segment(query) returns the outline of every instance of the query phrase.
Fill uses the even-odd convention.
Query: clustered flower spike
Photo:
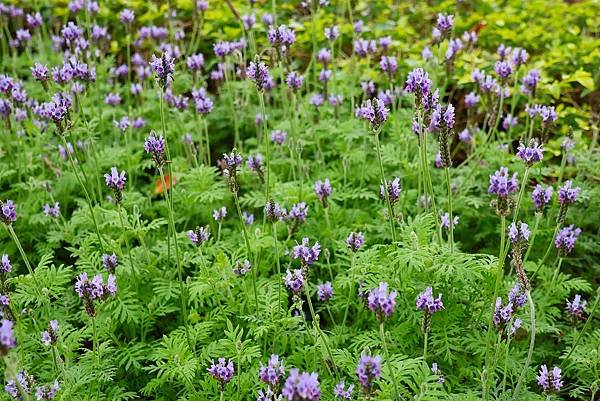
[[[562,388],[563,384],[561,373],[561,368],[554,366],[552,371],[548,371],[547,365],[543,364],[540,368],[538,375],[536,376],[537,382],[541,389],[546,393],[558,392]]]
[[[196,246],[200,246],[204,243],[208,241],[210,236],[210,231],[208,227],[197,226],[195,230],[190,230],[186,233],[191,242]]]
[[[430,95],[432,86],[432,82],[429,78],[429,74],[422,69],[422,68],[418,68],[411,71],[408,75],[405,86],[405,92],[410,93],[414,93],[417,107],[423,106],[424,99]]]
[[[48,384],[41,386],[36,387],[36,401],[47,401],[54,400],[56,396],[56,393],[60,390],[60,386],[58,380],[55,380],[51,386]]]
[[[576,241],[581,233],[583,231],[579,228],[577,228],[573,225],[569,225],[569,226],[562,228],[558,233],[555,239],[555,245],[560,255],[566,255],[572,252],[574,248]]]
[[[102,264],[105,269],[110,273],[114,273],[119,264],[118,259],[118,258],[114,252],[111,254],[103,254],[102,257]]]
[[[301,269],[296,269],[292,270],[286,270],[285,283],[286,287],[294,293],[298,294],[303,290],[305,282],[304,275]]]
[[[568,210],[571,205],[574,204],[581,190],[579,187],[573,188],[571,180],[567,180],[563,186],[558,191],[558,200],[560,204],[560,207],[557,218],[557,222],[560,224],[564,223],[566,216]]]
[[[0,356],[6,355],[10,349],[16,347],[16,341],[14,335],[13,328],[14,324],[12,321],[5,319],[0,320]]]
[[[355,111],[356,117],[369,121],[373,130],[377,130],[388,118],[389,111],[386,107],[384,102],[380,98],[375,98],[365,101],[361,107],[357,107]]]
[[[334,291],[331,282],[326,282],[323,284],[321,284],[317,286],[317,294],[319,301],[325,302],[332,298],[334,294]]]
[[[283,386],[281,393],[287,401],[316,401],[320,400],[321,394],[320,386],[317,373],[305,373],[307,372],[300,373],[299,370],[294,368],[290,370],[290,373]]]
[[[334,396],[336,399],[347,400],[351,400],[354,389],[354,385],[349,385],[346,389],[346,385],[344,380],[342,380],[335,386],[334,391]]]
[[[165,156],[165,141],[162,135],[156,136],[156,132],[151,132],[149,136],[146,140],[144,144],[144,148],[146,152],[152,156],[154,162],[159,169],[166,163]]]
[[[441,227],[445,229],[449,229],[450,227],[450,217],[448,212],[446,212],[440,217]],[[459,216],[454,215],[456,216],[453,217],[452,227],[454,227],[458,224],[459,220]]]
[[[294,43],[296,39],[294,31],[285,25],[281,25],[278,27],[271,26],[267,33],[267,37],[269,41],[272,46],[277,48],[281,52],[285,52],[289,46],[290,46]]]
[[[242,157],[235,148],[228,154],[223,154],[223,160],[224,164],[223,173],[227,179],[229,184],[230,189],[233,193],[237,193],[239,189],[237,178],[238,170],[241,166],[243,161]]]
[[[49,324],[47,330],[41,333],[42,343],[46,346],[55,345],[58,339],[59,324],[57,320],[52,320]]]
[[[0,273],[3,274],[10,273],[12,269],[12,266],[8,255],[6,254],[2,254],[2,256],[0,264]]]
[[[101,274],[95,275],[93,279],[89,280],[87,273],[84,272],[79,275],[76,282],[75,287],[76,292],[80,298],[84,300],[86,312],[92,317],[96,315],[96,311],[94,301],[102,301],[106,299],[110,296],[114,296],[117,291],[116,278],[113,274],[109,274],[108,279],[106,284],[103,283],[103,278]]]
[[[220,221],[224,220],[227,214],[227,210],[225,206],[224,206],[218,209],[214,210],[213,211],[213,219],[216,221]]]
[[[236,261],[236,262],[233,269],[232,270],[235,275],[239,276],[243,276],[247,274],[251,269],[251,265],[249,261],[246,259],[243,261]]]
[[[346,243],[349,249],[353,252],[358,252],[364,243],[365,239],[364,238],[364,234],[361,232],[351,232],[347,238]]]
[[[283,220],[287,215],[286,210],[284,209],[278,204],[271,199],[265,206],[265,214],[268,220],[274,223],[278,221]]]
[[[549,203],[552,197],[553,191],[553,187],[549,186],[544,189],[542,185],[539,184],[533,189],[531,197],[537,211],[542,211]]]
[[[427,287],[424,292],[420,293],[416,301],[416,305],[417,309],[421,310],[429,314],[433,314],[445,308],[442,301],[442,294],[439,294],[437,298],[434,298],[432,294],[432,287]]]
[[[382,359],[380,355],[372,356],[363,352],[357,364],[356,374],[364,393],[369,395],[373,386],[373,381],[377,380],[381,377],[382,363]]]
[[[263,382],[269,385],[269,388],[275,389],[283,378],[285,374],[285,368],[283,363],[278,355],[272,354],[266,366],[261,363],[259,371],[259,379]]]
[[[395,177],[392,181],[387,181],[387,195],[384,190],[384,186],[380,184],[380,199],[385,201],[387,196],[391,205],[395,204],[399,200],[400,194],[402,190],[399,177]]]
[[[223,391],[226,384],[233,378],[234,370],[234,365],[232,360],[227,360],[224,358],[219,358],[216,364],[213,360],[211,366],[207,370],[214,379],[218,381],[221,391]]]
[[[320,254],[321,247],[317,241],[311,246],[310,245],[308,237],[304,237],[299,245],[297,242],[293,248],[293,252],[292,254],[293,258],[299,260],[303,266],[310,266],[316,261],[317,261]]]
[[[532,139],[527,147],[521,142],[518,148],[517,156],[524,161],[527,166],[530,166],[537,162],[541,161],[543,158],[543,153],[544,151],[542,147],[536,139]]]
[[[320,201],[323,205],[324,208],[328,207],[328,203],[327,201],[332,192],[331,184],[329,179],[325,179],[324,181],[317,181],[314,186],[315,193]]]
[[[568,298],[566,301],[567,306],[567,310],[574,320],[579,320],[584,319],[583,314],[585,309],[587,305],[587,301],[582,299],[581,295],[576,294],[571,302]]]
[[[530,231],[527,224],[519,222],[517,223],[513,223],[510,225],[508,235],[511,243],[515,244],[518,242],[525,242],[529,241]]]
[[[173,80],[174,68],[174,59],[170,55],[165,52],[160,58],[153,54],[151,59],[150,66],[154,71],[157,77],[157,80],[162,88],[166,89],[167,85]]]
[[[511,177],[507,167],[502,167],[493,174],[489,176],[489,184],[488,193],[497,195],[498,199],[492,202],[492,206],[496,209],[496,214],[507,216],[510,212],[513,202],[509,200],[509,196],[517,192],[518,186],[517,175],[516,171]]]
[[[3,222],[7,225],[9,225],[15,222],[17,218],[16,208],[12,200],[7,200],[3,203],[0,199],[0,213],[1,211],[0,217]]]
[[[110,173],[106,173],[104,177],[106,182],[107,187],[113,190],[115,195],[115,203],[119,204],[122,199],[122,192],[125,186],[126,179],[126,175],[125,171],[118,172],[118,170],[116,167],[112,167]]]
[[[269,90],[271,86],[272,79],[270,75],[269,70],[265,63],[257,61],[251,61],[246,71],[246,75],[256,86],[259,91]]]
[[[397,291],[388,291],[388,284],[385,282],[381,282],[378,287],[375,288],[370,291],[367,298],[367,305],[370,310],[376,313],[379,320],[382,321],[392,315],[394,311],[396,303]]]

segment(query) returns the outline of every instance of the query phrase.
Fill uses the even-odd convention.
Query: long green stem
[[[501,215],[500,241],[499,254],[494,293],[492,300],[492,305],[494,305],[499,292],[504,270],[505,246],[506,234],[506,217]],[[489,369],[490,365],[490,344],[493,325],[493,317],[494,311],[492,306],[492,313],[490,313],[486,338],[485,365],[486,373],[484,387],[484,399],[488,399],[488,389],[492,373]]]
[[[535,221],[533,230],[531,232],[530,238],[527,250],[523,259],[524,264],[527,260],[531,250],[533,247],[534,243],[537,233],[542,215],[542,213],[536,211],[535,216]]]
[[[354,292],[354,277],[355,279],[354,271],[354,267],[356,256],[356,255],[353,251],[352,255],[350,267],[351,276],[350,285],[348,296],[348,300],[346,306],[343,319],[342,326],[345,326],[350,306],[352,302],[352,296]]]
[[[88,191],[77,171],[73,158],[71,154],[68,150],[68,146],[64,135],[61,136],[65,148],[67,156],[77,180],[83,190],[93,222],[102,252],[104,252],[104,244],[98,226],[94,212],[92,202]]]
[[[380,321],[380,333],[381,339],[385,354],[386,362],[394,387],[396,399],[400,399],[399,386],[398,388],[397,382],[392,365],[385,337],[384,321]]]
[[[179,254],[176,231],[175,229],[173,212],[170,201],[171,196],[168,195],[163,169],[160,166],[159,170],[164,191],[164,195],[168,210],[168,217],[170,229],[173,236],[177,269],[180,291],[180,297],[182,308],[182,314],[188,345],[193,352],[195,352],[195,347],[191,339],[188,324],[187,302],[186,295],[186,289],[183,278],[183,270]]]
[[[426,363],[427,359],[428,349],[428,332],[425,332],[424,335],[424,340],[423,355],[423,359]]]
[[[233,194],[238,215],[240,224],[241,225],[248,258],[249,259],[251,258],[252,254],[251,248],[247,231],[246,225],[243,219],[238,197],[237,192],[233,191]],[[257,319],[259,318],[259,308],[257,286],[257,272],[258,266],[253,265],[251,271],[252,269],[252,276],[253,288],[255,300],[255,311]]]
[[[38,291],[41,297],[43,293],[42,288],[35,275],[33,269],[27,256],[11,224],[6,226],[22,257],[25,263],[29,273],[31,276]]]
[[[527,184],[527,181],[530,170],[530,166],[526,166],[523,177],[515,209],[512,222],[515,223],[518,219],[519,212],[522,199],[523,198],[524,190]]]
[[[278,302],[277,306],[278,314],[278,321],[281,317],[281,292],[282,282],[280,262],[279,257],[278,244],[276,224],[275,221],[272,225],[272,228],[274,240],[275,256],[277,269],[278,285]]]
[[[265,166],[266,170],[265,185],[265,204],[269,203],[270,189],[270,139],[267,134],[266,128],[267,120],[266,111],[263,91],[258,91],[259,99],[261,110],[262,118],[261,129],[262,127],[263,140],[265,141],[266,157],[266,161]]]
[[[449,220],[449,243],[450,253],[453,253],[454,245],[454,238],[453,229],[454,225],[453,220],[453,215],[452,194],[450,177],[449,168],[446,166],[445,171],[446,181],[448,194],[448,198]]]
[[[390,226],[392,238],[392,242],[396,244],[396,233],[395,228],[393,211],[390,199],[389,198],[389,193],[382,160],[379,138],[380,130],[375,130],[374,135],[375,140],[381,180],[383,187],[383,192],[385,196],[386,203],[388,211],[388,217],[390,222]]]
[[[530,290],[527,290],[526,293],[528,299],[530,311],[531,329],[531,338],[526,361],[525,363],[519,379],[515,388],[513,398],[515,401],[519,400],[518,396],[522,385],[528,370],[532,357],[535,341],[536,330],[535,325],[535,308],[534,303],[531,296]]]
[[[320,327],[319,320],[315,314],[310,295],[307,283],[304,286],[305,293],[309,307],[310,312],[313,320],[313,325],[317,333],[321,338],[326,349],[326,351],[330,359],[335,375],[337,375],[337,367],[335,363],[331,349],[328,342],[328,339],[322,331]]]
[[[583,335],[583,334],[593,319],[595,312],[600,300],[600,286],[597,290],[596,300],[592,308],[589,313],[588,317],[583,327],[579,333],[571,349],[567,355],[561,363],[561,368],[565,365],[571,355],[577,346]]]

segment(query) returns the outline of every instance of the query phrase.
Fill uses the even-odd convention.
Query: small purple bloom
[[[283,363],[278,355],[272,354],[266,366],[261,363],[259,371],[259,379],[263,382],[269,385],[269,387],[276,387],[280,382],[283,378],[285,374],[285,368]]]
[[[123,23],[127,25],[129,25],[133,22],[135,18],[135,14],[132,10],[128,9],[123,9],[119,15],[119,20]]]
[[[378,355],[373,357],[367,354],[363,353],[360,358],[357,365],[356,372],[357,377],[363,389],[366,393],[369,393],[373,385],[373,380],[378,380],[381,376],[382,365],[381,360],[381,356]]]
[[[110,273],[114,273],[119,264],[118,259],[115,253],[110,254],[103,254],[102,257],[102,264],[105,269]]]
[[[281,393],[287,401],[316,401],[320,400],[321,394],[320,386],[317,373],[300,373],[298,369],[291,369],[290,373],[283,386]]]
[[[16,208],[12,200],[6,200],[6,202],[0,201],[0,207],[1,213],[0,218],[5,224],[9,225],[15,222],[17,218]]]
[[[376,313],[379,320],[383,320],[384,318],[389,317],[393,314],[396,303],[397,292],[395,291],[388,292],[388,284],[385,282],[381,282],[378,287],[375,288],[370,291],[367,298],[367,305],[370,310]]]
[[[578,238],[582,231],[580,228],[576,228],[574,225],[570,225],[561,229],[558,233],[555,239],[555,245],[558,250],[559,254],[564,255],[572,252],[574,248],[576,242]]]
[[[227,210],[225,206],[222,206],[222,207],[213,211],[213,219],[216,221],[220,221],[224,220],[227,214]]]
[[[59,202],[55,202],[54,206],[50,206],[49,204],[45,204],[43,207],[43,211],[46,217],[58,218],[60,215],[60,207]]]
[[[287,131],[276,130],[272,132],[271,136],[271,140],[275,143],[279,145],[283,145],[287,137]]]
[[[523,160],[527,166],[530,166],[537,162],[541,161],[543,158],[543,153],[544,151],[542,147],[536,139],[532,139],[527,148],[522,142],[521,142],[518,148],[517,156]]]
[[[416,304],[417,309],[421,310],[431,315],[445,308],[442,301],[442,294],[438,294],[438,298],[434,298],[432,294],[432,287],[427,287],[424,292],[421,292],[417,298]]]
[[[545,206],[549,204],[553,193],[553,189],[552,186],[548,186],[545,190],[539,183],[533,191],[531,197],[537,210],[541,210],[545,208]]]
[[[559,188],[558,193],[558,199],[560,203],[566,205],[570,205],[574,204],[581,190],[580,187],[572,188],[572,180],[567,180],[563,186],[563,187]]]
[[[502,167],[493,174],[495,175],[490,175],[489,180],[490,186],[489,184],[488,192],[492,194],[496,194],[499,198],[506,198],[511,194],[516,192],[518,188],[517,174],[516,172],[510,177],[507,167]]]
[[[296,269],[291,271],[289,270],[286,271],[285,282],[286,287],[294,293],[298,293],[302,291],[304,287],[305,281],[303,273],[301,269]]]
[[[320,244],[316,241],[311,247],[309,243],[309,238],[305,237],[304,236],[300,244],[296,242],[296,244],[293,248],[292,256],[294,260],[295,259],[300,260],[301,264],[306,266],[310,266],[316,261],[317,261],[321,251]]]
[[[325,302],[332,298],[334,294],[333,288],[331,282],[326,282],[323,284],[321,284],[317,286],[317,293],[319,301]]]
[[[544,392],[548,393],[556,391],[557,393],[562,388],[563,384],[561,373],[561,369],[555,366],[549,373],[547,366],[544,364],[540,366],[539,374],[536,377],[537,382]]]
[[[573,318],[578,319],[582,319],[584,311],[587,305],[587,301],[582,299],[580,294],[576,294],[571,302],[568,298],[566,301],[567,306],[567,310]]]
[[[346,241],[346,243],[348,247],[351,251],[356,252],[361,248],[364,243],[364,236],[362,232],[351,232],[348,237]]]
[[[211,366],[207,370],[212,377],[217,380],[222,388],[233,378],[234,370],[234,366],[233,361],[223,358],[219,358],[216,364],[213,359]]]

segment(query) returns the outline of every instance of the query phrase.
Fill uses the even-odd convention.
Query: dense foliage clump
[[[0,399],[37,400],[499,400],[600,400],[599,239],[600,204],[598,134],[600,63],[598,2],[487,1],[423,2],[315,0],[299,1],[251,0],[147,2],[72,0],[68,2],[0,2],[0,244],[0,355],[5,387]]]

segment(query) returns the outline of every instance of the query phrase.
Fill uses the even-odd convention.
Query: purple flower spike
[[[246,71],[247,76],[256,86],[259,91],[264,91],[269,89],[271,77],[268,68],[265,63],[261,62],[257,62],[251,61]]]
[[[233,361],[223,358],[219,358],[218,363],[212,362],[211,366],[207,370],[212,377],[219,382],[222,391],[226,385],[233,377],[234,371],[234,366]]]
[[[445,212],[441,217],[441,227],[445,229],[449,229],[450,227],[450,220],[449,213]],[[452,226],[454,227],[458,224],[459,218],[459,216],[454,216]]]
[[[387,181],[387,194],[389,201],[392,205],[396,203],[399,199],[400,194],[402,190],[399,177],[395,177],[392,181]],[[380,184],[380,199],[386,201],[386,194],[384,190],[384,186]]]
[[[210,236],[210,232],[208,227],[203,227],[199,226],[194,230],[188,230],[187,235],[191,242],[196,246],[201,246],[203,243],[208,241]]]
[[[348,237],[346,241],[346,243],[349,249],[353,252],[358,252],[364,243],[365,240],[362,232],[351,232]]]
[[[271,140],[278,145],[284,145],[282,144],[286,141],[287,135],[287,131],[276,130],[272,132],[271,136]]]
[[[123,23],[127,25],[128,25],[132,24],[135,18],[135,14],[132,10],[128,9],[123,9],[119,15],[119,20]]]
[[[317,241],[310,247],[309,238],[304,237],[299,245],[297,242],[293,249],[292,255],[294,259],[298,259],[305,266],[310,266],[316,261],[317,261],[320,254],[321,247]]]
[[[16,208],[12,200],[6,200],[6,202],[0,201],[0,207],[1,213],[0,218],[5,224],[9,225],[15,222],[17,218]]]
[[[321,394],[320,386],[317,373],[300,373],[298,369],[291,369],[290,373],[283,386],[281,393],[287,401],[316,401],[320,400]]]
[[[382,364],[381,360],[381,356],[378,355],[373,357],[367,354],[363,353],[357,364],[356,373],[358,379],[364,392],[368,394],[371,390],[374,380],[378,380],[381,376]]]
[[[559,392],[563,385],[561,374],[561,369],[555,366],[550,373],[548,370],[547,365],[543,364],[540,368],[538,375],[536,376],[537,382],[541,389],[546,393]]]
[[[432,287],[428,287],[425,291],[420,293],[416,301],[416,305],[417,309],[421,310],[431,315],[445,308],[442,301],[442,294],[439,294],[437,298],[434,298],[432,294]]]
[[[227,210],[225,206],[224,206],[219,209],[214,210],[213,213],[213,219],[216,221],[220,221],[224,220],[227,214]]]
[[[304,288],[305,281],[303,273],[301,269],[296,269],[291,271],[289,270],[286,271],[285,282],[286,287],[293,292],[297,294],[301,292]]]
[[[366,120],[370,122],[373,130],[377,130],[387,119],[389,112],[389,110],[385,107],[385,103],[381,99],[375,98],[364,102],[362,106],[357,108],[355,113],[357,117]]]
[[[336,399],[347,400],[351,400],[354,388],[354,385],[351,385],[346,388],[346,384],[345,384],[344,380],[342,380],[335,386],[334,391],[334,396]]]
[[[544,150],[537,140],[533,139],[527,147],[521,142],[518,148],[517,156],[523,160],[527,166],[530,166],[537,162],[541,161],[543,158],[543,154]]]
[[[429,78],[428,73],[421,68],[417,68],[410,72],[407,78],[405,86],[405,92],[414,94],[417,101],[417,105],[422,105],[424,98],[428,96],[431,92],[432,83]]]
[[[585,309],[587,305],[587,301],[582,299],[580,294],[576,294],[571,302],[568,298],[566,301],[567,306],[567,310],[572,317],[576,320],[584,319],[583,314]]]
[[[538,184],[533,191],[531,197],[537,210],[540,211],[544,209],[549,203],[552,197],[553,191],[553,186],[548,186],[545,190],[542,185]]]
[[[375,288],[370,291],[367,298],[367,305],[370,310],[376,313],[379,320],[381,321],[393,314],[396,303],[397,292],[395,291],[388,292],[388,284],[385,282],[381,282],[378,287]]]
[[[576,242],[578,238],[582,231],[580,228],[576,228],[574,225],[570,225],[561,229],[557,235],[555,241],[555,245],[560,255],[566,255],[572,252],[574,248]]]
[[[379,64],[382,70],[383,71],[389,75],[394,75],[396,72],[398,67],[396,58],[392,56],[383,56],[381,59]]]
[[[160,58],[156,57],[153,53],[151,60],[150,65],[157,77],[157,80],[163,89],[165,89],[168,83],[172,82],[175,67],[173,58],[165,52]]]
[[[331,184],[329,179],[325,179],[324,181],[317,181],[314,186],[315,193],[320,201],[324,207],[328,207],[327,201],[328,197],[332,194],[332,189]]]
[[[118,264],[118,259],[115,253],[114,252],[111,254],[103,254],[102,257],[102,264],[105,269],[110,273],[114,273],[119,263]]]
[[[144,144],[144,148],[147,153],[152,155],[153,160],[158,167],[162,167],[166,161],[164,158],[165,148],[165,143],[164,139],[161,135],[157,137],[155,133],[151,132],[149,137],[146,140]]]
[[[122,191],[124,188],[126,180],[126,174],[124,170],[119,173],[117,167],[112,167],[111,172],[104,175],[107,186],[111,189],[118,191]]]
[[[299,90],[302,85],[303,81],[303,77],[296,72],[295,71],[291,71],[287,76],[286,81],[287,84],[290,89],[295,90]]]
[[[326,282],[326,283],[318,285],[317,288],[317,293],[319,301],[325,302],[332,298],[334,294],[334,291],[331,282]]]
[[[512,194],[516,192],[518,188],[517,173],[514,173],[511,178],[509,175],[508,168],[502,166],[499,170],[494,173],[494,175],[490,175],[489,182],[490,184],[488,190],[489,193],[494,194],[501,198],[505,198]]]
[[[570,205],[574,204],[581,190],[580,187],[573,188],[571,180],[567,180],[563,186],[563,187],[559,188],[558,193],[558,199],[560,203],[566,205]]]
[[[16,341],[14,336],[13,329],[14,324],[11,320],[2,319],[0,322],[0,355],[3,356],[7,354],[10,349],[16,347]]]
[[[266,366],[261,363],[259,371],[259,379],[263,382],[267,384],[271,387],[276,388],[285,375],[285,368],[283,364],[278,355],[272,354]]]

